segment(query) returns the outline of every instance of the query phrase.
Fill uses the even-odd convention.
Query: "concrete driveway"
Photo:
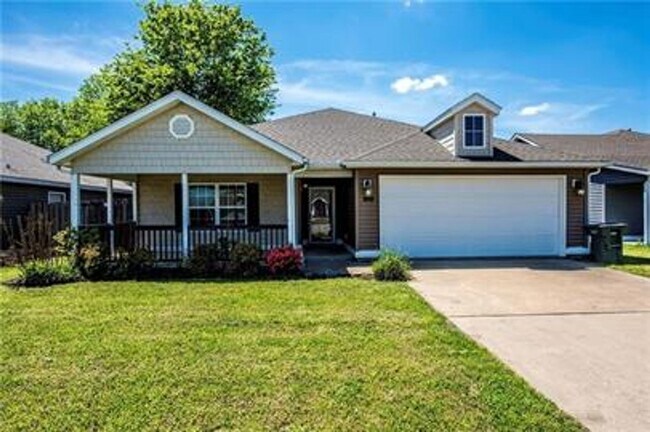
[[[500,358],[542,393],[593,431],[650,431],[650,280],[616,271],[569,260],[521,260],[495,261],[474,260],[470,261],[442,261],[417,263],[412,285],[434,308],[447,316],[454,324]]]

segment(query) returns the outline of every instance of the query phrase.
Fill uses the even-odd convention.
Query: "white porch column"
[[[137,180],[133,182],[132,183],[132,218],[133,222],[137,223],[138,221],[138,187]]]
[[[287,174],[287,218],[288,240],[289,244],[296,247],[296,225],[295,221],[296,217],[296,208],[295,177],[294,172]]]
[[[643,185],[643,240],[645,244],[650,244],[650,177],[648,177]]]
[[[107,177],[106,182],[106,220],[107,224],[111,227],[109,234],[109,244],[111,256],[114,256],[115,248],[115,233],[112,228],[114,224],[114,212],[113,189],[113,180]]]
[[[182,204],[182,254],[185,259],[189,256],[189,226],[190,222],[189,201],[189,188],[188,173],[182,173],[181,176]]]
[[[70,224],[73,229],[78,229],[80,225],[80,218],[81,214],[80,203],[81,199],[80,194],[80,175],[76,173],[71,173],[70,192]]]

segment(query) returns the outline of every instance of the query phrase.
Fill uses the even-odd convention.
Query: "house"
[[[625,222],[628,226],[626,240],[642,240],[650,244],[650,222],[648,212],[648,204],[650,193],[650,134],[621,129],[602,134],[564,135],[521,133],[514,134],[512,139],[532,146],[571,154],[586,158],[593,158],[611,161],[612,163],[589,176],[589,223],[616,222]]]
[[[49,157],[51,163],[71,169],[71,198],[73,209],[78,207],[81,174],[134,182],[136,243],[155,251],[158,259],[177,261],[190,254],[195,246],[224,238],[255,243],[265,249],[284,244],[300,246],[343,244],[359,258],[372,258],[383,247],[398,248],[413,257],[556,256],[588,253],[586,232],[588,176],[609,162],[493,137],[494,124],[502,108],[481,94],[472,94],[421,126],[330,108],[249,126],[245,126],[182,92],[174,92]],[[80,225],[77,209],[70,214],[73,225]]]
[[[70,172],[66,169],[61,169],[48,163],[49,151],[11,136],[3,133],[0,137],[0,220],[6,224],[14,224],[17,217],[26,215],[34,204],[39,203],[64,206],[69,199],[70,185]],[[83,175],[79,182],[82,193],[81,201],[86,211],[80,213],[86,216],[86,222],[92,222],[92,217],[102,215],[106,212],[91,212],[92,208],[99,207],[103,209],[106,195],[106,179]],[[116,182],[114,192],[116,200],[129,200],[131,193],[130,186],[122,182]],[[6,247],[6,240],[2,246]]]

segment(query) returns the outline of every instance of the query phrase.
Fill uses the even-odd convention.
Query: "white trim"
[[[133,222],[138,222],[138,201],[139,197],[138,192],[138,187],[137,178],[132,184],[132,216]]]
[[[424,161],[412,161],[408,162],[394,161],[352,161],[343,163],[346,168],[482,168],[480,169],[491,168],[501,169],[506,168],[514,169],[525,168],[596,168],[608,165],[601,162],[534,162],[483,162],[479,161],[463,162],[446,162]]]
[[[301,178],[353,178],[353,171],[338,168],[338,170],[309,170],[299,173],[297,173],[296,177]]]
[[[192,136],[194,132],[195,128],[194,122],[190,116],[186,114],[177,114],[172,117],[169,121],[169,131],[171,135],[175,138],[180,139],[186,139]],[[181,134],[177,133],[174,129],[174,123],[179,120],[185,120],[189,122],[190,128],[187,133]]]
[[[295,246],[297,242],[296,239],[296,197],[295,178],[295,174],[292,172],[287,174],[286,178],[287,210],[288,241],[291,246]]]
[[[493,114],[498,115],[501,110],[500,106],[479,93],[474,93],[457,103],[442,113],[422,128],[423,132],[427,132],[431,130],[448,119],[469,106],[476,103],[491,111]]]
[[[175,91],[126,116],[106,127],[71,145],[64,149],[52,154],[48,158],[50,163],[58,165],[64,164],[129,128],[133,127],[171,106],[183,103],[201,112],[214,120],[223,124],[249,138],[297,163],[303,163],[305,158],[297,152],[246,126],[229,117],[215,109],[180,91]]]
[[[462,145],[463,149],[485,149],[487,146],[487,127],[486,123],[487,117],[484,113],[464,113],[462,119],[462,125],[461,129],[462,137]],[[466,141],[465,119],[468,117],[480,117],[483,119],[482,142],[481,146],[466,146]]]
[[[541,174],[525,175],[470,175],[465,174],[461,175],[379,175],[379,190],[381,194],[382,188],[381,182],[383,178],[400,178],[398,179],[410,178],[419,179],[424,178],[447,179],[470,178],[470,179],[491,178],[509,179],[513,178],[540,179],[554,179],[561,180],[558,182],[559,202],[559,212],[558,216],[560,219],[558,229],[558,256],[562,257],[566,256],[567,242],[567,175],[545,175]],[[380,198],[379,219],[379,223],[381,227],[381,205],[382,201]],[[382,245],[381,234],[381,228],[378,233],[379,237],[379,244]]]
[[[517,133],[516,133],[511,137],[510,141],[514,141],[518,139],[519,140],[526,144],[536,147],[540,147],[538,144],[531,140]]]
[[[10,176],[0,175],[0,183],[6,183],[23,184],[48,187],[58,187],[68,189],[70,186],[70,182],[45,180],[33,179]],[[105,187],[84,184],[84,179],[82,175],[80,186],[82,190],[105,191]],[[115,190],[120,193],[131,193],[130,189],[122,187],[116,187]]]
[[[615,164],[614,164],[606,166],[607,170],[608,169],[624,172],[629,173],[641,175],[648,175],[650,174],[650,170],[637,168],[627,167]]]
[[[358,259],[374,259],[378,257],[380,252],[380,250],[372,249],[374,250],[357,250],[354,254],[355,258]]]
[[[567,247],[565,250],[565,254],[568,255],[572,256],[576,256],[581,255],[579,256],[589,255],[591,250],[587,247]]]
[[[113,180],[107,177],[106,182],[106,223],[110,226],[114,225],[114,213],[113,190]],[[115,234],[114,230],[110,230],[109,237],[109,244],[111,256],[114,256],[115,252]]]
[[[70,192],[70,224],[72,229],[78,229],[80,225],[80,218],[81,214],[80,203],[80,175],[76,173],[71,173]]]
[[[67,199],[65,192],[59,191],[48,191],[48,204],[59,203],[64,203],[68,200]],[[55,201],[54,202],[52,198],[54,196],[62,196],[62,199]]]
[[[190,223],[189,200],[189,181],[187,173],[181,173],[181,184],[182,206],[182,252],[183,258],[189,257],[189,227]]]

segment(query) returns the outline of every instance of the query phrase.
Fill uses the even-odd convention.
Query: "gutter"
[[[407,162],[384,161],[378,162],[351,161],[342,163],[345,168],[484,168],[514,169],[527,168],[600,168],[605,167],[609,164],[601,162],[477,162],[429,162],[425,161]]]

